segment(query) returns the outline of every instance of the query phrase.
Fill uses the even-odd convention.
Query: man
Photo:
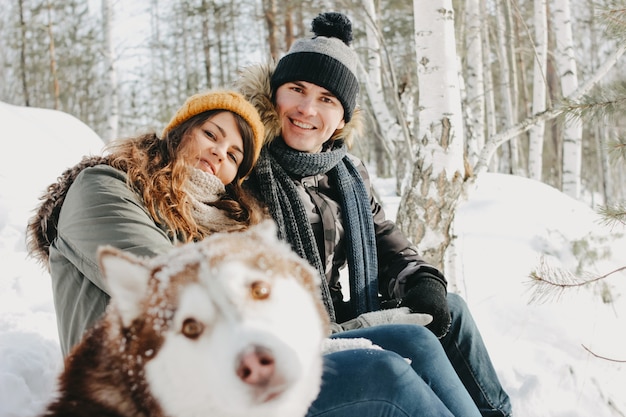
[[[359,124],[359,113],[356,105],[359,87],[356,75],[358,57],[349,46],[352,39],[351,21],[340,13],[323,13],[313,21],[313,39],[298,39],[275,67],[261,65],[246,69],[238,83],[241,92],[257,106],[266,127],[266,142],[258,162],[246,184],[267,206],[278,227],[280,237],[288,241],[296,252],[315,266],[323,278],[322,297],[337,332],[368,325],[362,314],[384,308],[409,307],[412,312],[430,315],[432,319],[427,326],[440,340],[454,368],[483,416],[510,416],[510,401],[500,384],[479,332],[464,301],[457,294],[448,294],[444,275],[420,257],[415,248],[392,222],[386,219],[384,212],[371,193],[369,178],[363,163],[346,151]],[[349,273],[349,300],[345,302],[339,272],[347,264]]]

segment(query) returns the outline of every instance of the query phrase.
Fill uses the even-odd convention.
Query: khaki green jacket
[[[142,199],[127,186],[125,173],[106,165],[91,166],[84,162],[73,169],[77,175],[59,180],[57,193],[48,193],[43,203],[53,209],[39,211],[31,223],[42,222],[47,226],[47,232],[50,243],[49,250],[40,242],[31,248],[31,254],[49,266],[60,341],[63,354],[67,355],[72,347],[103,313],[109,301],[107,285],[99,271],[97,251],[101,245],[110,245],[143,256],[152,256],[168,251],[174,244],[165,231],[156,224],[142,203]],[[34,239],[39,242],[45,239]]]

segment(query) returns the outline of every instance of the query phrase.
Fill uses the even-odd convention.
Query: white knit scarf
[[[240,229],[241,225],[235,220],[228,217],[222,210],[208,204],[216,201],[225,193],[225,188],[220,179],[213,175],[194,167],[190,167],[190,175],[183,188],[188,195],[191,206],[191,212],[194,219],[199,227],[210,232],[216,232]]]

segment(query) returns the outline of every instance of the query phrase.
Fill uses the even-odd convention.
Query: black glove
[[[439,339],[447,334],[451,323],[451,318],[446,297],[447,293],[446,289],[441,281],[427,273],[422,273],[408,278],[406,288],[411,288],[401,300],[399,306],[402,307],[407,307],[414,313],[424,313],[432,315],[433,321],[425,327],[429,328]]]

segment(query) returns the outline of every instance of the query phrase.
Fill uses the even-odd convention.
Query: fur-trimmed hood
[[[58,178],[56,182],[48,186],[46,192],[40,197],[41,203],[37,207],[35,213],[29,220],[26,231],[27,247],[29,255],[48,269],[49,269],[49,249],[50,245],[57,235],[57,227],[60,211],[68,191],[70,187],[80,172],[89,167],[104,164],[108,164],[108,158],[99,156],[91,156],[89,157],[84,157],[81,162],[63,172]]]
[[[262,121],[265,126],[265,143],[267,144],[277,137],[281,135],[281,129],[279,117],[274,105],[270,84],[271,77],[275,68],[275,64],[269,63],[267,64],[258,64],[247,67],[242,70],[235,84],[235,88],[255,106],[260,115]],[[343,139],[349,148],[353,140],[361,135],[363,122],[360,109],[358,105],[354,112],[352,119],[341,129],[337,131],[334,139]]]

